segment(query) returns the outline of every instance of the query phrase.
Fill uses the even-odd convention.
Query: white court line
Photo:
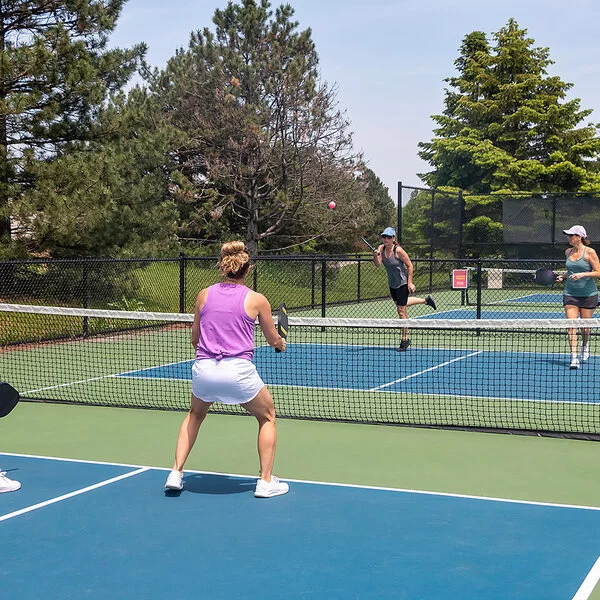
[[[600,557],[599,557],[586,577],[578,590],[572,600],[588,600],[596,585],[600,579]]]
[[[93,381],[97,381],[109,378],[118,377],[118,375],[110,374],[84,380],[77,381],[73,381],[61,384],[21,392],[21,396],[25,397],[29,394],[31,394],[43,391],[76,385],[81,384],[85,384]]]
[[[172,366],[189,362],[193,362],[193,358],[188,360],[178,361],[171,363],[158,365],[141,369],[136,369],[125,372],[108,374],[84,380],[73,381],[46,387],[21,392],[21,396],[25,397],[29,394],[37,393],[43,391],[65,387],[89,383],[90,382],[111,378],[130,378],[134,379],[137,377],[127,377],[131,374],[148,370]],[[147,377],[138,377],[138,379],[143,379]],[[154,379],[164,379],[162,378],[151,378]],[[170,380],[173,378],[168,378],[166,379]],[[180,380],[184,382],[188,380]],[[191,381],[191,375],[189,380]]]
[[[25,514],[44,507],[96,489],[144,472],[151,469],[148,467],[142,467],[136,470],[77,490],[25,508],[0,516],[0,522]]]
[[[443,492],[424,490],[355,484],[288,478],[280,478],[283,480],[289,482],[313,485],[393,492],[474,500],[478,500],[511,504],[539,506],[555,508],[561,508],[600,512],[600,507],[524,500]],[[139,469],[138,471],[121,476],[121,478],[137,474],[147,470],[170,471],[172,467],[160,467],[133,465],[132,464],[57,457],[4,452],[0,452],[0,456],[9,456],[34,459],[81,463],[85,464],[130,467]],[[257,479],[256,473],[252,475],[185,469],[184,474],[214,475],[218,476],[249,479]]]
[[[480,350],[466,355],[464,356],[458,357],[440,364],[396,380],[370,389],[367,391],[377,391],[379,390],[423,374],[440,368],[448,365],[482,353],[484,351]]]

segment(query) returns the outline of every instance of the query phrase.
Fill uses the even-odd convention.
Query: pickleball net
[[[596,356],[599,320],[535,319],[531,320],[355,319],[289,318],[288,351],[278,354],[268,347],[257,325],[254,363],[275,398],[278,416],[305,419],[336,420],[367,423],[533,431],[592,436],[600,434],[600,356]],[[94,405],[181,410],[189,408],[191,369],[195,353],[190,341],[192,315],[78,309],[0,304],[0,374],[27,399]],[[567,341],[568,329],[574,327],[580,340],[582,326],[591,328],[590,358],[577,369],[570,369],[571,356]],[[210,409],[216,412],[243,414],[241,407],[216,404]],[[407,327],[411,344],[406,352],[399,351],[403,327]]]

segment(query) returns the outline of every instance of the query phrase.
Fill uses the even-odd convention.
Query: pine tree
[[[458,72],[457,76],[446,79],[450,89],[446,90],[444,114],[431,117],[439,126],[434,131],[436,137],[430,142],[421,144],[420,156],[435,169],[421,177],[430,186],[460,188],[478,195],[501,191],[526,191],[535,192],[600,190],[600,179],[597,168],[600,145],[597,125],[581,125],[592,111],[581,109],[581,99],[565,100],[572,84],[563,82],[558,76],[548,76],[547,69],[552,63],[548,48],[534,47],[534,40],[511,18],[507,25],[494,34],[495,46],[491,48],[483,32],[472,32],[464,38],[455,66]]]
[[[268,0],[244,0],[239,4],[229,3],[225,9],[216,11],[213,19],[216,29],[214,34],[207,28],[192,34],[189,47],[178,52],[162,73],[155,73],[151,88],[163,100],[166,118],[186,134],[189,141],[177,151],[180,169],[188,182],[180,181],[182,196],[190,199],[183,212],[188,214],[189,225],[182,228],[194,236],[194,229],[245,237],[252,252],[278,234],[302,231],[305,240],[317,234],[325,219],[328,227],[344,222],[356,221],[368,211],[358,190],[360,182],[353,177],[359,161],[353,150],[347,119],[337,107],[336,88],[320,81],[318,58],[309,29],[300,32],[291,5],[283,5],[271,12]],[[327,202],[336,199],[341,210],[327,211]],[[315,208],[320,210],[321,218],[314,220]]]
[[[24,192],[14,208],[17,219],[28,224],[29,245],[55,257],[107,256],[116,257],[135,257],[161,254],[176,247],[178,213],[171,197],[171,176],[176,167],[171,159],[171,149],[179,143],[178,133],[156,118],[158,111],[145,89],[136,86],[127,94],[115,94],[98,115],[95,124],[97,140],[71,145],[69,151],[49,161],[38,161],[31,168],[37,184]]]
[[[107,36],[114,28],[125,0],[0,0],[0,246],[6,254],[10,253],[11,232],[21,233],[20,239],[30,244],[29,220],[35,217],[21,213],[19,221],[11,224],[11,218],[24,192],[34,190],[41,163],[46,163],[67,153],[74,143],[94,139],[94,123],[99,110],[109,94],[122,88],[135,70],[145,51],[144,44],[127,50],[106,50]]]

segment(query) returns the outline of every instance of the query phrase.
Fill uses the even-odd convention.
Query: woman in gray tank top
[[[390,294],[396,305],[398,316],[402,319],[408,319],[407,307],[419,304],[425,304],[436,310],[435,300],[429,295],[425,298],[412,296],[416,290],[412,280],[413,274],[413,265],[406,251],[397,244],[395,231],[392,227],[388,227],[381,233],[382,243],[374,252],[373,259],[377,267],[383,264],[387,272]],[[399,350],[405,352],[410,344],[408,337],[408,331],[405,327],[402,331],[402,337]]]
[[[557,281],[565,281],[563,300],[566,318],[572,319],[581,318],[592,318],[594,311],[598,304],[598,291],[595,279],[600,277],[600,263],[596,252],[589,245],[586,229],[578,224],[562,232],[568,236],[568,241],[571,247],[566,250],[566,273],[557,276]],[[577,351],[577,328],[571,328],[568,333],[571,356],[570,369],[578,369],[582,363],[589,359],[590,353],[589,348],[590,328],[581,328],[582,345],[580,357]]]

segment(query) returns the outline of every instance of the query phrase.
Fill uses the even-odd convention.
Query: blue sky
[[[310,27],[320,60],[322,79],[337,86],[339,106],[346,111],[351,123],[356,149],[362,150],[369,165],[389,189],[393,200],[397,199],[397,182],[415,186],[423,185],[417,174],[428,170],[428,165],[417,156],[417,143],[431,140],[434,123],[430,117],[443,109],[444,79],[454,73],[453,66],[463,37],[474,30],[484,31],[489,38],[513,17],[535,42],[535,46],[549,47],[553,64],[549,72],[574,85],[569,96],[581,98],[582,107],[595,110],[589,120],[600,123],[600,2],[593,0],[505,0],[499,2],[481,0],[297,0],[291,2],[301,31]],[[215,9],[226,7],[227,0],[128,0],[112,38],[111,45],[125,47],[144,40],[148,46],[147,59],[151,65],[162,68],[179,47],[187,47],[190,32],[207,27],[214,29],[212,19]],[[273,8],[282,2],[271,2]]]

